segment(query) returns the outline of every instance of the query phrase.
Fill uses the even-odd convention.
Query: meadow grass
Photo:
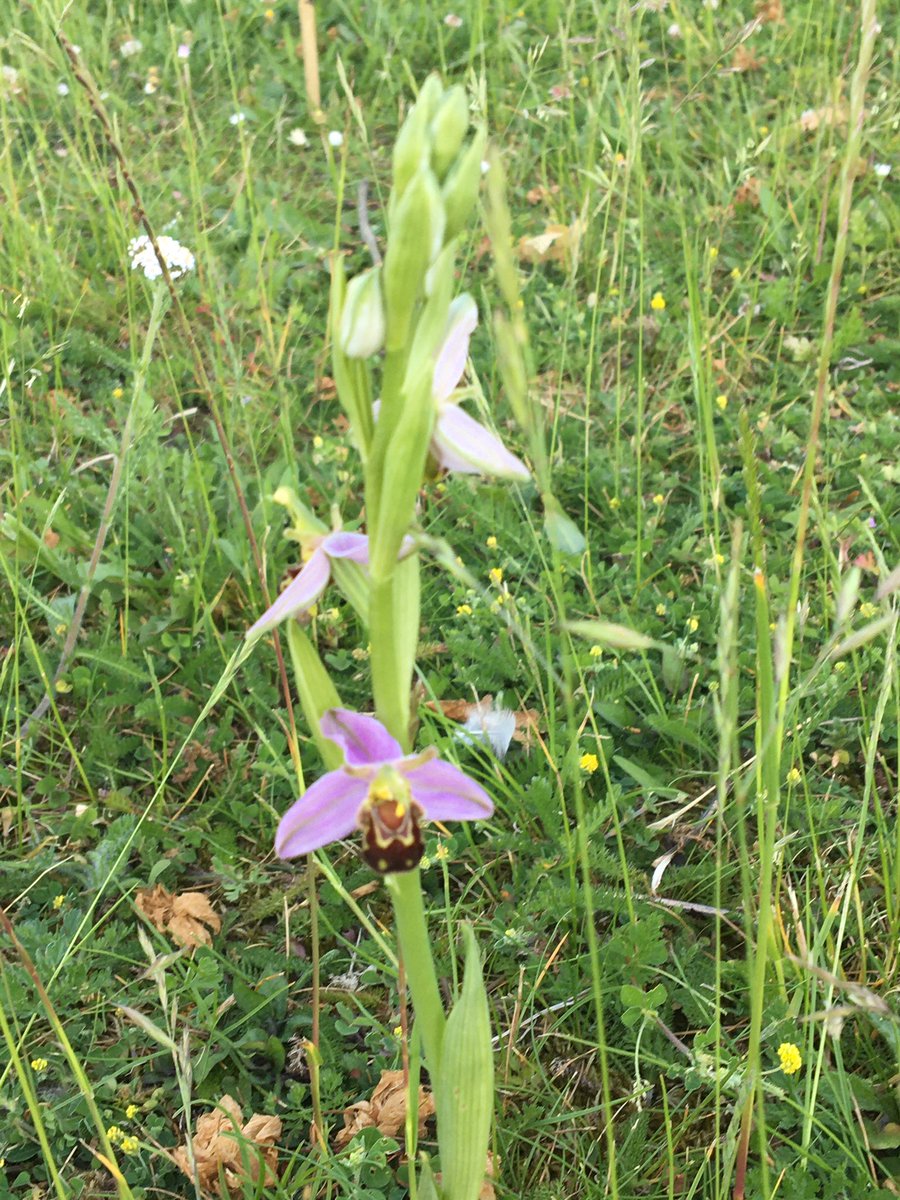
[[[503,158],[531,375],[527,419],[545,437],[555,496],[586,538],[584,554],[564,554],[548,540],[535,490],[440,479],[422,493],[421,524],[431,552],[423,572],[419,734],[484,782],[498,803],[489,824],[429,830],[426,848],[430,926],[448,993],[458,984],[458,922],[472,920],[482,947],[496,1041],[495,1195],[562,1198],[891,1197],[900,1188],[900,862],[896,568],[898,556],[896,3],[845,3],[482,3],[319,6],[321,115],[306,102],[296,6],[257,2],[21,6],[0,0],[0,512],[0,1039],[0,1198],[203,1195],[171,1157],[223,1095],[282,1120],[277,1179],[250,1168],[231,1194],[243,1197],[405,1197],[404,1137],[372,1128],[337,1150],[342,1113],[413,1052],[386,895],[350,845],[319,857],[314,879],[273,857],[276,820],[321,765],[271,652],[243,650],[243,635],[296,559],[274,492],[289,485],[325,519],[358,517],[361,485],[329,377],[328,254],[337,246],[355,271],[369,263],[357,212],[359,182],[368,181],[368,223],[381,236],[393,137],[428,71],[463,85]],[[512,419],[511,382],[488,315],[503,304],[498,255],[477,225],[462,255],[461,276],[484,318],[473,343],[472,403],[524,454],[537,445]],[[329,592],[308,630],[349,703],[370,706],[366,637],[353,608]],[[223,926],[190,954],[140,917],[136,894],[154,886],[209,895]],[[440,704],[489,696],[526,717],[506,757],[460,743]],[[128,265],[141,214],[197,256],[172,298]]]

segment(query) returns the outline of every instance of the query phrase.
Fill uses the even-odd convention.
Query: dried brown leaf
[[[784,23],[785,19],[782,0],[757,0],[756,11],[756,16],[761,22],[776,23]]]
[[[369,1127],[376,1127],[384,1136],[397,1137],[403,1128],[406,1120],[408,1087],[402,1070],[383,1072],[370,1100],[364,1100],[349,1106],[343,1113],[344,1127],[335,1137],[335,1146],[339,1149],[347,1145],[357,1132]],[[420,1136],[424,1133],[426,1120],[434,1114],[434,1103],[432,1095],[421,1085],[418,1091],[418,1127]]]
[[[140,912],[150,921],[159,932],[167,933],[179,944],[193,947],[212,944],[211,931],[218,934],[222,922],[205,894],[197,892],[172,894],[160,883],[150,889],[137,890],[135,903]]]
[[[279,1118],[257,1113],[244,1125],[242,1110],[231,1096],[226,1095],[219,1100],[217,1109],[198,1118],[192,1146],[201,1188],[217,1196],[232,1197],[245,1194],[244,1184],[249,1179],[256,1183],[263,1169],[267,1186],[275,1182],[277,1161],[276,1144],[282,1133],[282,1123]],[[184,1146],[173,1151],[173,1161],[189,1178],[193,1175],[188,1147]],[[222,1191],[221,1178],[224,1178],[226,1191]]]
[[[570,225],[554,224],[548,225],[544,232],[533,236],[520,238],[518,244],[519,258],[526,262],[537,263],[550,261],[563,262],[576,250],[584,232],[584,223],[579,219]]]
[[[746,44],[741,44],[736,50],[732,58],[731,69],[739,73],[747,73],[760,70],[766,60],[758,57]]]

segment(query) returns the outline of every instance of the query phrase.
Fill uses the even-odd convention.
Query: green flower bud
[[[340,707],[341,702],[330,676],[322,663],[317,650],[307,635],[296,621],[289,621],[287,627],[287,637],[297,690],[305,718],[313,734],[327,769],[335,769],[343,763],[343,753],[337,745],[319,733],[319,724],[322,716],[329,708]]]
[[[347,285],[340,323],[339,342],[343,352],[349,359],[361,359],[371,357],[383,348],[385,333],[385,314],[381,283],[381,267],[374,267],[351,279]]]
[[[449,239],[457,235],[465,226],[473,210],[479,191],[486,140],[486,132],[479,130],[466,150],[458,156],[442,187],[442,192],[446,214],[446,225],[445,238]]]
[[[447,91],[431,123],[430,130],[432,145],[432,166],[440,180],[444,179],[460,152],[469,124],[469,109],[464,87],[457,85]]]
[[[348,288],[345,276],[342,257],[335,255],[332,261],[332,275],[330,299],[330,321],[332,332],[332,367],[339,400],[350,422],[353,439],[364,461],[367,460],[373,432],[371,382],[369,364],[363,360],[350,358],[342,348],[340,335]]]
[[[441,1167],[441,1189],[444,1200],[477,1200],[484,1180],[493,1110],[493,1060],[489,1013],[477,944],[470,926],[464,924],[463,933],[467,944],[465,977],[461,994],[447,1020],[442,1046],[439,1076],[435,1090]]]
[[[390,231],[383,269],[384,294],[387,310],[386,347],[388,351],[398,350],[407,344],[411,316],[422,292],[428,267],[442,248],[445,223],[444,209],[439,188],[433,173],[426,165],[419,170],[406,189],[392,214]]]
[[[431,142],[429,134],[429,125],[439,105],[444,90],[438,75],[432,74],[427,78],[420,91],[416,104],[412,107],[398,133],[393,150],[393,188],[395,196],[399,198],[422,165],[428,165],[431,151]]]

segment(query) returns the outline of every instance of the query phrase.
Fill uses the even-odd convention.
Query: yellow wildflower
[[[493,583],[499,585],[503,579],[503,570],[499,567],[494,567],[490,569],[489,576]]]
[[[613,496],[609,501],[609,505],[610,509],[614,511],[620,508],[621,502],[618,497]]]
[[[666,605],[662,603],[657,604],[655,611],[657,615],[661,617],[666,615],[667,611]]]
[[[138,1138],[133,1135],[129,1135],[122,1138],[121,1143],[121,1150],[126,1154],[135,1154],[139,1149],[140,1144]]]
[[[496,548],[498,544],[498,540],[495,535],[490,535],[486,540],[486,546],[491,549]]]
[[[787,773],[787,781],[792,784],[799,783],[802,777],[800,770],[793,766]]]
[[[589,652],[590,656],[595,658],[601,656],[603,652],[603,648],[599,645],[595,644],[590,647]]]
[[[111,1125],[106,1131],[107,1139],[112,1143],[116,1143],[122,1140],[125,1135],[119,1126],[115,1125]]]
[[[449,851],[445,844],[439,843],[434,852],[434,858],[438,861],[446,860],[449,856]]]
[[[870,618],[875,615],[878,610],[876,605],[868,601],[860,604],[860,614],[866,618]]]
[[[126,1118],[130,1120],[133,1119],[139,1110],[137,1104],[131,1103],[126,1107],[125,1114]]]
[[[740,268],[735,266],[730,273],[731,278],[738,281],[741,277],[741,272]]]
[[[471,615],[473,611],[472,607],[467,602],[462,604],[458,605],[456,610],[458,615]]]
[[[719,252],[718,247],[714,246],[710,246],[708,253],[711,260],[715,260],[718,256]]]
[[[592,775],[599,767],[599,761],[597,756],[592,753],[584,753],[579,760],[579,766]]]
[[[112,391],[112,397],[117,400],[122,398],[124,394],[123,388],[119,387],[115,387]]]
[[[55,910],[59,910],[65,902],[65,897],[63,894],[59,894],[53,899],[52,905]]]
[[[651,299],[650,308],[656,311],[663,311],[666,307],[666,302],[661,292],[656,292]]]
[[[728,404],[728,398],[726,394],[718,394],[715,399],[715,402],[719,409],[724,411]]]
[[[41,1057],[36,1057],[32,1059],[30,1064],[32,1069],[37,1073],[43,1072],[48,1066],[48,1059]]]
[[[779,1046],[777,1052],[779,1057],[781,1070],[787,1075],[791,1075],[797,1073],[800,1069],[802,1065],[802,1060],[800,1052],[796,1044],[784,1042]]]
[[[698,618],[694,617],[690,617],[687,621],[688,629],[689,627],[690,632],[696,632],[699,627],[699,622]]]
[[[664,497],[662,493],[657,493],[652,497],[654,505],[661,506],[664,502]]]

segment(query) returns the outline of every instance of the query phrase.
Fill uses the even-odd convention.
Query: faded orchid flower
[[[382,873],[412,870],[422,858],[421,822],[426,819],[465,820],[489,818],[494,804],[483,788],[456,767],[437,758],[434,748],[405,756],[399,744],[376,718],[342,709],[330,709],[323,715],[320,725],[321,733],[339,746],[344,755],[344,765],[320,778],[289,808],[280,821],[275,840],[276,854],[285,859],[303,855],[347,836],[356,827],[363,832],[363,857],[373,869]]]
[[[441,468],[455,472],[486,475],[523,481],[530,479],[528,468],[504,446],[501,440],[462,410],[451,398],[465,371],[469,342],[478,320],[477,306],[471,296],[463,294],[451,304],[448,330],[436,360],[433,387],[433,394],[438,412],[430,450]]]
[[[253,640],[289,617],[308,611],[316,602],[328,585],[331,575],[331,560],[337,558],[348,559],[365,568],[369,562],[369,538],[364,534],[340,531],[327,534],[307,536],[302,539],[304,564],[301,570],[273,603],[251,627],[246,634],[247,640]],[[414,549],[413,539],[407,536],[402,544],[400,558],[408,554]]]

